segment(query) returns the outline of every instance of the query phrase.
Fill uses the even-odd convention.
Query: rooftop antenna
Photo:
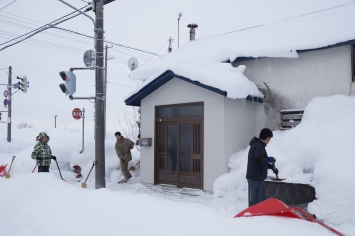
[[[178,49],[179,47],[179,22],[182,16],[182,15],[181,11],[178,15]]]
[[[172,50],[172,46],[173,38],[172,40],[170,36],[169,43],[169,47],[168,50],[170,54]]]

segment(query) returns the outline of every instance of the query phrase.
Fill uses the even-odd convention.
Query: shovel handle
[[[90,175],[93,168],[97,162],[98,161],[94,161],[90,171],[84,182],[85,185],[87,181],[89,176]]]
[[[37,163],[32,172],[33,173],[38,165]]]
[[[16,156],[14,156],[13,155],[12,160],[8,173],[10,173],[11,168],[14,160]]]

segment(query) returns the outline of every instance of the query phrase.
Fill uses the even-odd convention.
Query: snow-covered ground
[[[106,139],[106,172],[107,188],[98,190],[94,188],[94,170],[88,180],[87,189],[83,189],[75,174],[72,170],[72,166],[78,164],[83,167],[83,180],[88,173],[94,159],[94,142],[92,130],[86,130],[84,154],[80,154],[81,146],[81,125],[67,124],[58,129],[38,126],[20,129],[13,124],[11,143],[6,141],[6,124],[0,124],[0,164],[10,164],[12,156],[16,156],[10,173],[11,179],[0,178],[0,235],[146,235],[313,235],[335,235],[317,224],[295,219],[266,216],[243,218],[232,218],[239,212],[247,207],[246,182],[245,177],[247,148],[232,156],[229,164],[231,172],[222,176],[215,182],[213,195],[198,190],[178,189],[165,187],[142,185],[139,181],[139,169],[132,173],[134,177],[126,184],[116,184],[122,174],[117,170],[118,162],[114,149],[115,138],[113,132],[108,132]],[[291,131],[277,131],[267,148],[268,154],[276,158],[281,177],[285,177],[289,182],[308,183],[315,187],[317,200],[310,204],[308,210],[330,226],[348,235],[355,235],[355,207],[353,199],[355,195],[355,187],[351,177],[352,169],[355,163],[353,144],[355,133],[355,97],[333,96],[325,98],[316,98],[307,106],[302,123]],[[61,180],[54,161],[50,168],[51,173],[31,173],[35,165],[30,155],[35,144],[35,137],[42,131],[47,132],[50,137],[49,145],[57,158],[63,177],[67,182]],[[132,164],[137,163],[140,154],[134,150]]]

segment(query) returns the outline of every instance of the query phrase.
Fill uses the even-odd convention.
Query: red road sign
[[[8,104],[8,99],[5,98],[3,103],[6,107]]]
[[[72,115],[74,119],[80,119],[82,116],[82,112],[79,108],[75,108],[72,112]]]
[[[5,98],[6,97],[10,94],[9,93],[8,90],[5,90],[3,94]]]

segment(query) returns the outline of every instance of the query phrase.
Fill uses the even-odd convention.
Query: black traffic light
[[[60,84],[59,87],[61,88],[62,92],[66,94],[67,95],[73,95],[76,91],[76,75],[71,71],[61,71],[59,73],[61,77],[65,82],[64,84]]]

